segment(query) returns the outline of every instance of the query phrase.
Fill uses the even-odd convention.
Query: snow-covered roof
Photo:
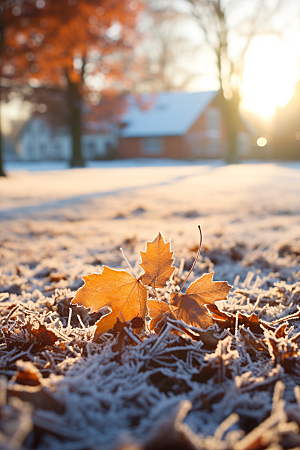
[[[219,91],[206,91],[204,92],[196,92],[192,93],[184,92],[165,92],[156,94],[152,97],[147,96],[152,107],[142,110],[132,98],[129,102],[130,106],[122,121],[126,124],[120,133],[121,137],[172,136],[185,134],[210,103],[217,95]],[[144,97],[142,101],[147,99]]]

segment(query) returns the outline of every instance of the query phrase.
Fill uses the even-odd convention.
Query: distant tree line
[[[64,125],[69,127],[72,138],[72,153],[71,166],[82,166],[81,133],[90,126],[94,131],[107,121],[114,119],[124,111],[126,106],[125,96],[129,92],[150,92],[185,89],[198,77],[205,75],[204,68],[206,61],[211,61],[211,75],[219,86],[222,94],[222,106],[226,123],[228,142],[227,162],[237,162],[237,140],[241,94],[240,88],[248,50],[255,37],[274,32],[273,18],[283,4],[282,0],[181,0],[175,1],[147,0],[0,0],[0,84],[2,101],[8,101],[12,92],[35,105],[47,104],[47,119],[53,126]],[[192,43],[185,31],[192,22],[199,32],[199,41]],[[0,175],[4,175],[1,160],[1,135],[0,131]],[[192,66],[189,61],[198,62],[198,67]]]
[[[114,99],[121,82],[123,90],[130,88],[130,79],[126,77],[126,67],[132,59],[132,53],[137,37],[135,30],[138,15],[142,4],[137,0],[40,0],[34,1],[1,0],[0,5],[0,49],[1,67],[0,71],[2,100],[7,100],[12,92],[34,103],[42,102],[48,104],[48,115],[51,120],[64,124],[68,124],[72,138],[72,155],[71,166],[80,166],[84,164],[80,139],[83,127],[83,103],[89,105],[87,114],[90,121],[100,121],[98,117],[113,111],[111,107],[107,108],[107,98]],[[0,174],[4,174],[1,164]],[[118,105],[114,104],[114,110]]]

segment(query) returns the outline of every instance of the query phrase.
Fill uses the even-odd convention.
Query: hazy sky
[[[243,106],[265,117],[269,117],[276,111],[276,105],[284,105],[291,97],[294,91],[294,85],[299,78],[300,56],[300,0],[283,0],[281,10],[272,18],[272,24],[278,33],[257,37],[252,43],[247,53],[244,77],[241,88],[243,98]],[[218,84],[210,63],[208,53],[201,64],[207,71],[207,75],[190,85],[191,90],[205,90],[218,88]],[[199,35],[193,26],[188,32],[197,39]],[[237,8],[238,13],[232,20],[239,23],[241,8]],[[236,4],[239,6],[248,4],[246,0],[237,0]],[[238,38],[235,42],[231,43],[231,48],[238,45]],[[249,0],[248,5],[255,4],[254,0]],[[275,0],[270,0],[270,4],[274,4]],[[201,57],[197,63],[201,62]]]
[[[259,37],[254,40],[247,54],[245,70],[241,91],[244,98],[242,104],[246,108],[259,114],[264,117],[270,117],[276,111],[276,106],[285,104],[290,98],[294,91],[294,85],[299,77],[300,45],[300,0],[285,0],[279,13],[273,18],[273,22],[279,34]],[[218,83],[212,62],[212,55],[205,51],[199,53],[199,57],[187,63],[192,66],[195,72],[199,71],[204,75],[190,84],[189,89],[193,91],[218,89]],[[8,132],[11,119],[28,117],[28,105],[24,109],[19,102],[2,107],[2,117],[3,131]],[[191,38],[191,42],[197,43],[201,41],[201,34],[196,24],[191,23],[183,31]],[[247,4],[247,0],[237,0],[237,5]],[[239,17],[233,15],[233,19],[238,23]],[[270,0],[271,4],[276,0]],[[250,1],[249,5],[255,4]]]

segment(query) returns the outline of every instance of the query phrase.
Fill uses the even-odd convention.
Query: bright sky
[[[248,55],[246,64],[244,77],[241,88],[242,93],[244,97],[243,106],[251,111],[257,113],[263,117],[270,117],[275,113],[277,105],[282,106],[289,101],[294,92],[294,85],[299,77],[299,38],[289,42],[285,42],[274,36],[271,36],[263,38],[257,39]]]
[[[294,92],[294,85],[298,81],[300,74],[300,0],[284,0],[283,7],[273,20],[275,27],[278,31],[278,35],[273,34],[257,37],[251,44],[247,53],[245,69],[241,90],[243,98],[242,107],[251,111],[265,118],[270,118],[276,112],[276,106],[282,106],[289,101]],[[218,88],[214,79],[211,70],[209,74],[194,84],[193,89],[198,90]],[[209,59],[206,55],[202,57],[202,65],[204,57],[207,66]]]
[[[283,16],[279,15],[277,19],[278,27],[284,30],[283,37],[271,35],[258,38],[252,43],[247,55],[244,76],[241,88],[243,98],[242,107],[260,115],[264,118],[270,118],[275,113],[277,105],[282,106],[289,101],[294,92],[294,85],[299,78],[300,58],[300,10],[298,0],[287,0],[285,5],[290,5],[284,12]],[[191,85],[189,90],[210,90],[218,88],[217,77],[213,74],[211,54],[203,53],[193,60],[192,65],[206,75]],[[9,132],[10,120],[28,117],[29,109],[21,107],[20,103],[13,102],[10,106],[2,106],[2,124],[4,132]],[[189,34],[194,35],[196,43],[198,35],[196,26],[194,31],[192,25],[189,30]],[[287,18],[292,20],[295,18],[295,23],[281,24]],[[299,22],[296,19],[299,14]]]
[[[30,106],[29,102],[23,103],[17,100],[13,100],[8,103],[1,104],[1,122],[2,130],[3,134],[9,134],[11,131],[12,121],[17,120],[27,120],[30,116]]]
[[[294,93],[294,86],[299,78],[300,73],[300,37],[297,30],[293,30],[288,37],[284,40],[274,36],[269,36],[258,38],[252,45],[247,56],[244,75],[241,87],[241,93],[243,97],[242,107],[262,116],[264,118],[269,118],[276,112],[276,106],[282,106],[288,102]],[[208,75],[199,80],[191,86],[191,90],[211,90],[218,89],[218,83],[210,73]],[[210,65],[207,61],[206,66]]]

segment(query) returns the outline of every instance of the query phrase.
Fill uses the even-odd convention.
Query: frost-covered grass
[[[81,285],[81,275],[102,270],[103,264],[112,267],[128,269],[119,248],[123,248],[132,266],[139,262],[139,250],[161,230],[166,240],[171,239],[177,267],[183,266],[185,271],[191,267],[198,242],[197,224],[201,223],[204,239],[203,250],[190,281],[205,272],[215,271],[215,280],[226,280],[235,286],[222,308],[229,312],[255,313],[268,322],[296,312],[300,304],[300,163],[254,163],[226,166],[219,161],[202,163],[189,163],[146,161],[115,161],[94,164],[86,169],[33,171],[8,167],[8,179],[0,179],[0,248],[2,305],[22,303],[31,309],[42,311],[55,294],[64,301]],[[201,366],[207,353],[196,343],[191,343],[185,362],[177,355],[171,363],[168,359],[162,375],[185,385],[181,392],[171,389],[166,392],[156,384],[151,385],[145,371],[141,370],[152,341],[124,350],[123,365],[112,359],[110,345],[101,353],[91,345],[90,352],[82,358],[77,348],[46,382],[67,405],[64,415],[42,411],[39,420],[49,419],[74,432],[77,442],[61,444],[62,449],[88,448],[98,444],[104,448],[113,448],[127,429],[138,441],[151,440],[151,434],[163,420],[173,414],[181,401],[181,408],[192,408],[186,420],[195,435],[202,434],[201,446],[196,448],[218,450],[222,448],[248,449],[237,444],[240,430],[249,431],[270,416],[275,381],[282,380],[286,387],[284,397],[289,408],[297,412],[287,413],[280,400],[283,390],[282,385],[277,385],[278,395],[274,401],[271,431],[284,448],[293,448],[300,444],[295,441],[283,445],[279,437],[278,421],[288,430],[288,422],[300,420],[293,388],[300,383],[300,376],[275,363],[267,351],[256,360],[249,359],[237,333],[223,334],[222,339],[230,338],[231,352],[239,351],[238,360],[230,353],[231,377],[217,384],[213,379],[203,383],[195,381],[195,369],[191,359],[195,354]],[[239,414],[241,421],[229,426],[237,433],[231,442],[221,444],[222,434],[219,430],[215,439],[205,443],[202,436],[212,436],[222,421],[235,412]],[[57,437],[44,439],[41,448],[57,448]],[[68,308],[66,304],[66,319],[62,320],[63,332],[68,337]],[[51,272],[66,275],[59,281],[51,281]],[[291,334],[300,330],[297,321],[293,320]],[[164,338],[169,346],[176,338],[171,335]],[[162,358],[162,348],[158,348],[156,359]],[[124,386],[126,375],[130,381]]]
[[[108,167],[39,172],[27,172],[11,171],[8,178],[0,180],[0,206],[2,250],[2,260],[7,270],[17,263],[46,263],[51,258],[62,268],[76,267],[79,276],[86,268],[81,265],[92,263],[98,258],[104,264],[126,267],[118,247],[124,246],[128,257],[133,264],[138,258],[138,250],[143,249],[145,240],[152,240],[160,229],[166,239],[171,239],[178,265],[182,256],[189,261],[195,253],[190,251],[198,242],[197,224],[201,223],[204,236],[204,259],[207,251],[216,252],[218,260],[217,269],[225,280],[232,281],[238,273],[243,281],[249,270],[265,270],[261,261],[251,266],[251,258],[261,259],[268,253],[268,259],[277,258],[276,252],[280,246],[287,245],[298,246],[300,237],[299,225],[300,209],[300,169],[298,164],[280,165],[275,163],[259,164],[246,164],[227,166],[217,164],[166,165],[155,167],[141,166],[125,167],[130,163],[126,162],[124,167]],[[239,251],[248,262],[244,265],[236,254],[234,261],[225,257],[226,251],[237,244],[243,245]],[[291,267],[292,262],[278,259],[278,263]]]

